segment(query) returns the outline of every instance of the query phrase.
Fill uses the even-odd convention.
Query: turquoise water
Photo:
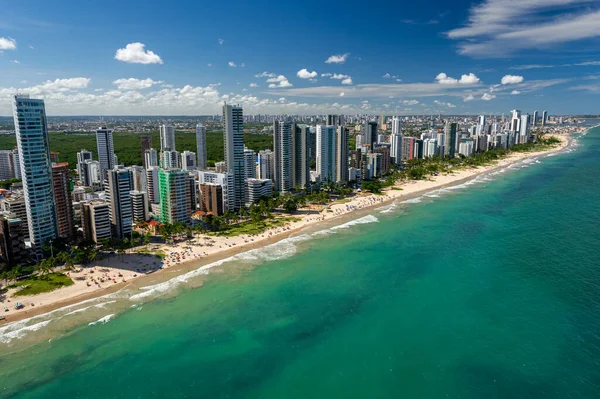
[[[218,267],[195,285],[192,279],[178,288],[179,296],[168,296],[167,284],[138,300],[119,299],[128,308],[104,323],[85,324],[48,341],[25,347],[18,338],[4,344],[11,352],[0,357],[0,396],[19,398],[301,398],[313,397],[360,398],[599,398],[600,387],[600,129],[595,129],[564,154],[531,160],[450,190],[441,190],[407,204],[399,204],[374,211],[356,224],[299,238],[247,257],[250,263],[239,260]],[[99,307],[93,319],[111,314],[110,310]],[[40,334],[58,320],[27,334]]]

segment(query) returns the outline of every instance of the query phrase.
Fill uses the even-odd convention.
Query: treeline
[[[97,149],[95,133],[74,133],[50,132],[49,137],[51,151],[60,153],[60,162],[68,162],[70,168],[74,169],[76,165],[77,154],[82,148],[92,151],[94,157],[97,161]],[[131,165],[142,165],[142,159],[140,139],[142,135],[151,135],[154,149],[160,150],[160,140],[158,132],[144,134],[114,132],[113,137],[115,151],[120,164]],[[207,158],[211,165],[224,159],[223,132],[207,132]],[[265,149],[273,149],[273,136],[266,134],[260,134],[244,133],[245,145],[256,152]],[[176,143],[178,152],[189,151],[196,152],[196,141],[195,132],[178,132],[176,134]],[[16,136],[1,135],[0,140],[0,149],[13,149],[16,145]]]

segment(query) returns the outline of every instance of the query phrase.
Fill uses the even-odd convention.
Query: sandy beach
[[[522,153],[514,153],[494,164],[483,167],[459,170],[453,173],[434,176],[427,180],[401,182],[379,195],[360,193],[350,199],[333,203],[321,210],[306,208],[300,209],[296,217],[298,221],[290,222],[285,227],[272,228],[260,234],[229,237],[198,235],[193,238],[172,245],[164,244],[150,244],[148,250],[161,250],[166,256],[162,261],[157,256],[146,254],[129,253],[122,255],[111,255],[85,267],[78,266],[67,274],[73,279],[74,284],[54,291],[30,296],[12,297],[16,289],[10,289],[5,295],[6,299],[0,305],[0,314],[5,316],[6,320],[0,321],[0,325],[31,317],[86,300],[115,292],[132,285],[136,287],[142,286],[149,278],[166,272],[183,273],[248,250],[256,249],[279,241],[309,227],[315,227],[326,221],[333,221],[350,215],[359,210],[369,210],[397,200],[405,201],[419,196],[426,192],[461,183],[475,177],[526,159],[562,150],[570,143],[567,135],[553,135],[562,141],[559,145],[546,151]],[[25,307],[19,310],[14,310],[14,305],[19,300]]]

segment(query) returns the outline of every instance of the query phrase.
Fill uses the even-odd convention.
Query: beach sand
[[[367,211],[397,200],[408,200],[433,190],[462,183],[482,174],[491,172],[522,160],[562,150],[569,144],[568,135],[553,135],[561,140],[560,144],[550,150],[524,153],[514,153],[494,164],[482,167],[460,170],[454,173],[444,174],[425,180],[401,182],[379,195],[360,193],[351,199],[330,205],[320,212],[314,209],[301,209],[295,217],[299,220],[289,223],[283,227],[272,228],[260,234],[250,236],[246,235],[227,237],[198,235],[191,239],[174,244],[149,244],[149,249],[153,250],[160,249],[166,256],[162,261],[154,255],[135,254],[113,255],[95,262],[87,267],[77,267],[77,271],[68,272],[74,281],[74,285],[39,295],[12,297],[16,289],[12,289],[5,293],[6,299],[0,305],[0,314],[7,317],[0,324],[17,321],[90,299],[112,293],[129,286],[140,287],[150,279],[169,270],[169,276],[186,272],[245,251],[259,248],[279,241],[307,228],[316,227],[326,221],[333,221],[351,215],[360,210]],[[25,305],[23,309],[15,310],[13,305],[18,301]],[[5,305],[9,310],[4,313]]]

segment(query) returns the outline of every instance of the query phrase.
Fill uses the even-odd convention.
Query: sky
[[[433,114],[500,114],[516,108],[528,112],[547,109],[550,115],[600,113],[600,0],[464,0],[379,1],[360,2],[336,1],[269,2],[264,0],[215,2],[195,1],[112,0],[71,2],[51,0],[31,0],[24,2],[4,2],[0,7],[0,115],[12,116],[11,95],[18,92],[45,99],[47,115],[219,115],[223,102],[243,105],[245,114],[323,114],[328,113],[406,115]]]

